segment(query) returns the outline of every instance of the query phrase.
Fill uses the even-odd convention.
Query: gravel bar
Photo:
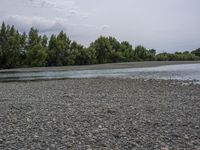
[[[127,149],[146,150],[200,150],[200,85],[185,82],[164,80],[123,79],[111,78],[94,78],[92,79],[72,79],[45,81],[0,83],[0,149],[17,149],[15,150],[38,149],[48,150],[61,149],[90,150],[123,150]]]

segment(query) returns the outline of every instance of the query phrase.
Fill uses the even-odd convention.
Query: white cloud
[[[29,5],[33,6],[34,7],[42,7],[42,8],[46,7],[47,8],[51,7],[55,7],[55,3],[50,2],[52,1],[44,0],[29,0]]]
[[[67,12],[72,15],[77,15],[78,13],[78,11],[74,8],[72,8]]]
[[[44,18],[43,17],[39,17],[33,16],[35,17],[23,16],[17,15],[13,15],[5,18],[5,23],[12,25],[13,25],[21,32],[28,32],[32,26],[38,29],[41,34],[45,34],[49,35],[52,34],[56,34],[60,32],[61,30],[65,31],[70,38],[79,42],[86,45],[92,41],[94,37],[98,37],[97,32],[99,29],[97,26],[89,24],[79,24],[69,23],[65,20],[61,19],[57,19],[53,20]]]
[[[60,10],[74,8],[76,5],[75,1],[71,0],[55,0],[57,1],[53,0],[30,0],[31,2],[37,4],[39,6],[43,6],[41,5],[47,6],[51,6]]]
[[[45,18],[39,17],[32,17],[16,15],[12,15],[14,16],[9,16],[5,18],[5,22],[12,25],[15,25],[18,30],[21,31],[28,31],[31,27],[35,27],[35,28],[39,29],[39,31],[43,33],[48,32],[57,32],[63,30],[67,31],[65,30],[67,29],[65,24],[63,20],[59,19],[54,20],[50,20]]]
[[[64,29],[70,37],[86,45],[97,38],[100,35],[110,35],[115,37],[120,40],[126,40],[135,45],[141,44],[148,48],[154,48],[163,51],[169,51],[185,49],[194,49],[200,46],[200,33],[199,31],[200,23],[199,19],[200,9],[199,10],[200,0],[168,0],[164,1],[158,0],[103,0],[99,1],[95,0],[0,0],[0,21],[5,21],[10,24],[14,24],[20,31],[27,31],[32,26],[37,27],[42,33],[46,32],[56,33]]]
[[[103,25],[100,27],[102,31],[104,31],[108,29],[109,28],[111,27],[108,25]]]

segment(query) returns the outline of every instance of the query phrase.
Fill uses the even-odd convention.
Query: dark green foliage
[[[33,28],[30,29],[32,30],[30,30],[28,39],[26,55],[26,64],[29,66],[34,67],[45,66],[46,64],[46,59],[47,55],[46,50],[46,44],[44,43],[47,43],[47,37],[43,36],[42,38],[38,33],[38,30]]]
[[[59,36],[52,35],[50,39],[48,48],[47,53],[48,54],[47,58],[47,62],[49,66],[57,66],[68,65],[72,65],[73,63],[74,62],[70,60],[71,55],[70,46],[71,41],[70,40],[62,30],[58,35]]]
[[[95,64],[96,62],[96,57],[95,50],[92,48],[84,48],[82,45],[78,44],[74,41],[75,42],[72,42],[70,46],[71,54],[70,56],[71,60],[74,60],[74,64],[77,65],[86,65]]]
[[[110,43],[109,38],[105,37],[102,37],[101,35],[101,37],[97,39],[94,43],[91,43],[90,48],[95,50],[96,54],[97,63],[100,64],[106,63],[110,62],[110,56],[112,52],[112,47]]]
[[[148,56],[148,51],[145,47],[141,46],[137,46],[135,49],[134,54],[134,58],[135,56],[136,60],[142,61],[147,60]]]
[[[121,54],[123,58],[122,62],[123,60],[123,62],[130,61],[134,61],[134,53],[132,45],[128,42],[127,41],[123,41],[122,43],[121,41],[120,50]]]
[[[193,54],[196,56],[200,57],[200,48],[197,49],[191,52]]]
[[[185,60],[199,60],[200,56],[200,48],[191,52],[187,51],[183,52],[177,52],[173,54],[167,53],[163,53],[156,55],[156,50],[152,49],[149,50],[142,46],[138,46],[134,49],[130,43],[126,41],[120,42],[114,37],[105,37],[101,36],[96,40],[89,45],[88,49],[74,41],[72,42],[62,30],[58,35],[51,35],[50,39],[45,35],[40,35],[38,30],[34,28],[31,28],[28,34],[24,33],[20,33],[16,30],[14,26],[5,25],[4,21],[0,27],[0,68],[9,68],[24,67],[53,66],[76,65],[83,65],[98,64],[118,62],[143,61],[151,61],[155,60],[162,61]]]
[[[117,41],[117,39],[113,37],[108,37],[106,40],[109,42],[111,47],[112,51],[116,52],[120,51],[121,45],[119,41]]]
[[[47,55],[46,50],[42,45],[38,44],[37,44],[33,46],[29,49],[29,50],[27,54],[27,62],[28,66],[35,67],[45,66],[46,64],[46,59]]]
[[[15,26],[10,27],[9,25],[7,26],[3,23],[1,27],[0,34],[0,59],[1,57],[0,63],[0,67],[3,68],[12,68],[17,67],[21,65],[21,52],[22,44],[23,44],[21,40],[21,36],[18,32],[14,27]]]
[[[179,61],[194,60],[199,60],[199,57],[198,57],[191,53],[187,52],[182,52],[184,53],[178,52],[174,53],[176,54],[164,53],[159,54],[156,56],[156,60],[161,61]]]

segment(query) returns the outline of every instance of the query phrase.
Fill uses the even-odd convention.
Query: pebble
[[[183,86],[179,83],[173,81],[173,87],[169,86],[172,82],[160,80],[159,82],[155,80],[145,81],[132,79],[96,78],[94,79],[74,79],[46,81],[28,82],[18,82],[0,83],[0,90],[1,88],[0,98],[7,97],[13,101],[0,103],[0,149],[60,149],[84,149],[88,150],[105,148],[103,149],[147,149],[151,150],[155,149],[168,150],[174,147],[179,147],[191,150],[195,149],[200,146],[199,138],[197,129],[199,129],[199,119],[200,109],[197,108],[200,106],[200,85]],[[63,97],[63,93],[71,95],[73,99],[67,97]],[[185,114],[192,117],[184,118]]]

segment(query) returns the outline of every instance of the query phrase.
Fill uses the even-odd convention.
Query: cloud
[[[49,35],[52,34],[56,34],[60,32],[62,30],[66,32],[69,37],[73,40],[76,40],[81,43],[86,45],[91,42],[94,38],[94,36],[97,37],[97,33],[96,31],[100,29],[97,26],[89,24],[78,24],[70,23],[65,20],[59,19],[52,20],[41,17],[33,17],[17,15],[12,15],[5,18],[5,23],[10,25],[14,25],[20,32],[28,32],[32,26],[38,29],[41,34],[45,34]]]
[[[78,11],[74,8],[70,8],[72,9],[69,9],[68,13],[72,15],[74,15],[78,14]]]
[[[110,35],[115,37],[120,40],[126,40],[135,45],[141,44],[148,48],[154,48],[161,51],[170,51],[182,49],[194,49],[200,46],[200,34],[199,29],[200,23],[199,19],[200,9],[199,10],[200,0],[169,0],[161,2],[160,0],[125,0],[127,1],[119,0],[103,0],[99,1],[93,0],[21,0],[1,0],[0,9],[0,21],[6,21],[7,23],[15,25],[20,31],[28,31],[32,25],[37,28],[42,32],[46,34],[51,33],[57,34],[60,30],[63,30],[72,38],[86,44],[94,40],[100,35]]]
[[[84,19],[88,19],[89,17],[89,15],[82,15],[81,18]]]
[[[24,31],[28,32],[27,31],[32,27],[38,28],[41,33],[52,32],[58,32],[62,30],[67,30],[66,26],[63,20],[55,19],[57,20],[50,20],[45,18],[39,17],[31,17],[16,15],[12,15],[14,16],[9,16],[5,18],[5,22],[8,24],[12,25],[16,25],[15,26],[18,30],[22,32]]]
[[[56,6],[55,3],[52,2],[48,0],[29,0],[29,5],[36,7],[40,7],[45,8],[55,7]]]
[[[73,8],[75,6],[75,2],[72,0],[55,0],[57,1],[53,0],[28,0],[33,4],[31,5],[35,4],[35,6],[42,7],[46,7],[50,8],[48,7],[53,7],[59,9],[66,9]]]
[[[100,27],[101,31],[105,31],[111,27],[108,25],[103,25]]]
[[[74,1],[70,0],[56,0],[58,1],[52,0],[29,0],[27,4],[28,4],[28,7],[32,7],[34,8],[41,9],[45,8],[52,11],[62,12],[66,13],[67,11],[67,15],[70,16],[75,15],[79,13],[76,7],[76,3]]]
[[[29,0],[27,5],[31,8],[32,7],[38,10],[39,8],[41,12],[42,11],[45,9],[50,12],[54,12],[54,14],[58,14],[62,16],[65,16],[71,18],[75,16],[78,17],[82,17],[83,15],[81,11],[79,10],[78,9],[78,8],[75,1],[69,0],[56,0],[58,1],[52,0]]]
[[[108,28],[110,28],[110,26],[108,25],[103,25],[102,24],[101,29],[104,30]]]

